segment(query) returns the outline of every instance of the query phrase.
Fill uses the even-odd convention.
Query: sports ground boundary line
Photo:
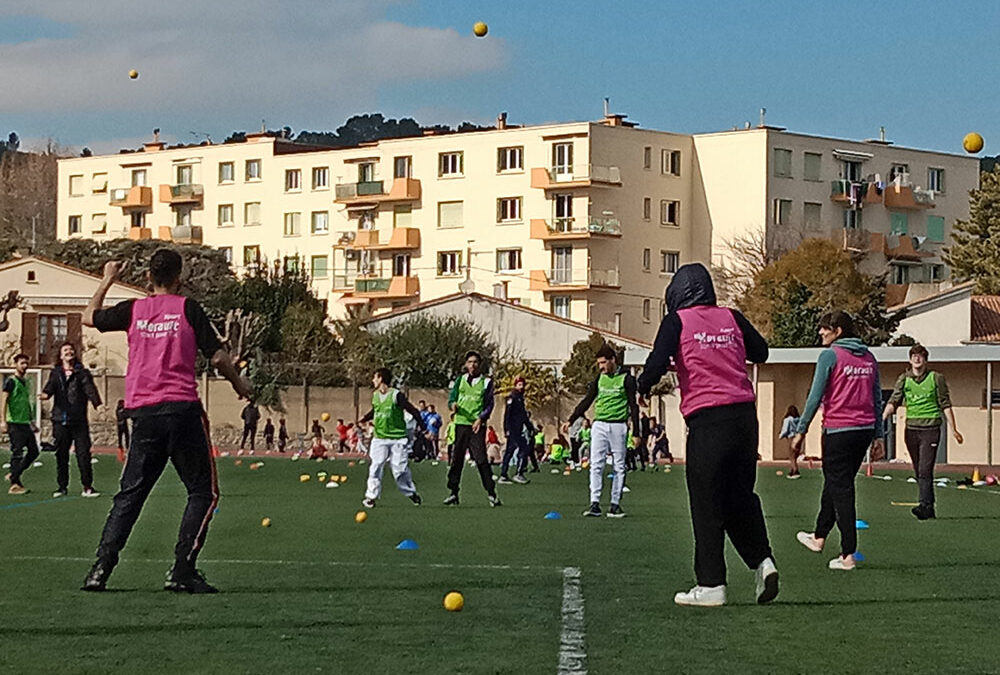
[[[585,646],[584,601],[581,586],[581,569],[574,567],[567,567],[562,569],[563,575],[563,593],[561,615],[562,622],[557,675],[587,675],[587,662]]]
[[[64,502],[78,499],[78,497],[66,495],[68,496],[50,498],[38,501],[30,502],[23,502],[8,504],[0,506],[0,510],[5,510],[18,508],[22,508],[40,505],[58,502]]]

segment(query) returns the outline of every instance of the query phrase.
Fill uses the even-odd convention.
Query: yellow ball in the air
[[[131,69],[128,74],[130,79],[136,79],[140,76],[139,75],[138,71],[134,69]]]
[[[356,513],[355,518],[355,522],[359,524],[363,523],[368,519],[368,515],[366,511],[361,510]]]
[[[448,593],[444,598],[443,605],[446,610],[452,612],[457,612],[462,610],[464,606],[464,598],[461,593],[453,591]]]
[[[327,422],[331,419],[331,415],[327,412],[325,412],[321,414],[321,419],[323,422]]]
[[[261,526],[267,528],[271,526],[271,519],[267,517],[264,517],[261,522]]]
[[[979,133],[973,132],[969,132],[963,139],[963,147],[967,153],[974,154],[980,152],[984,146],[984,139]]]
[[[484,22],[480,21],[475,23],[473,27],[473,33],[478,37],[484,37],[488,32],[488,25]]]

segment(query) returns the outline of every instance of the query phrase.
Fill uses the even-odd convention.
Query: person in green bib
[[[418,433],[427,433],[418,409],[409,402],[403,393],[389,386],[393,376],[388,368],[380,368],[375,371],[372,380],[374,389],[372,397],[372,408],[361,420],[362,424],[374,419],[374,431],[369,450],[370,460],[368,481],[363,506],[373,508],[381,495],[384,466],[389,463],[398,488],[418,507],[422,502],[414,484],[408,465],[408,445],[407,426],[404,411],[409,412],[417,425]]]
[[[451,453],[447,484],[450,494],[443,502],[447,505],[458,505],[461,476],[467,451],[478,468],[483,486],[487,493],[490,506],[494,507],[502,505],[495,492],[495,483],[491,468],[487,459],[485,441],[486,423],[494,409],[494,384],[491,378],[480,373],[481,357],[476,351],[469,351],[465,358],[465,373],[456,379],[449,396],[448,406],[454,413],[455,439]]]
[[[36,437],[37,427],[35,423],[35,403],[26,374],[30,358],[22,353],[14,356],[15,374],[6,379],[3,388],[2,406],[0,431],[9,434],[12,454],[9,478],[10,486],[7,494],[16,495],[25,494],[30,491],[22,485],[21,479],[22,473],[31,466],[39,454]]]
[[[603,473],[608,454],[612,454],[613,474],[610,508],[606,516],[613,518],[620,518],[626,516],[620,505],[625,483],[626,458],[628,443],[628,421],[637,435],[639,428],[639,412],[635,379],[627,370],[618,366],[616,352],[606,343],[598,352],[596,360],[600,373],[592,383],[586,395],[573,412],[565,426],[566,430],[594,404],[595,408],[594,420],[591,431],[590,474],[590,507],[584,512],[585,516],[598,517],[602,515],[600,505],[603,482]]]
[[[933,482],[936,457],[941,436],[941,426],[946,416],[954,438],[960,445],[964,440],[957,428],[946,381],[944,375],[926,368],[929,354],[926,348],[918,344],[912,346],[909,351],[910,368],[901,374],[895,384],[893,392],[883,412],[883,419],[888,420],[899,407],[906,407],[905,443],[913,464],[919,491],[919,503],[911,512],[920,520],[936,518]]]

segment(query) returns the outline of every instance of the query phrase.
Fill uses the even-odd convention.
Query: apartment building
[[[967,192],[979,183],[975,158],[899,148],[882,142],[853,142],[794,134],[772,127],[691,136],[636,128],[617,114],[598,121],[522,127],[507,126],[502,115],[496,129],[387,140],[341,150],[304,146],[263,134],[249,134],[246,142],[169,148],[155,139],[138,152],[60,160],[57,236],[102,239],[118,237],[200,243],[224,250],[237,271],[263,264],[306,267],[315,290],[336,317],[363,305],[377,313],[465,291],[485,293],[609,331],[642,339],[651,339],[663,309],[663,291],[673,272],[686,261],[723,261],[726,240],[755,228],[765,231],[769,245],[789,248],[806,236],[826,236],[861,254],[872,271],[890,266],[896,283],[935,281],[948,276],[939,256],[955,219],[968,216]]]

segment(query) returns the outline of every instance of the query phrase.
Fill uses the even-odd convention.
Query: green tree
[[[774,346],[793,347],[808,347],[817,345],[817,324],[822,313],[821,309],[809,304],[812,294],[806,286],[796,281],[791,281],[781,289],[788,295],[779,301],[784,309],[773,316],[772,321],[773,326],[771,340]]]
[[[347,374],[343,364],[343,347],[326,323],[326,315],[322,308],[300,302],[291,305],[286,309],[281,326],[282,345],[281,356],[283,371],[281,380],[285,383],[299,383],[304,379],[312,385],[325,386],[340,386],[347,382]]]
[[[578,341],[573,345],[571,355],[562,368],[563,384],[567,391],[576,394],[581,394],[585,392],[599,372],[596,363],[597,353],[606,342],[601,334],[594,332],[588,338]],[[618,360],[621,364],[624,349],[615,343],[608,342],[619,356]]]
[[[528,410],[538,411],[552,404],[561,392],[561,383],[554,368],[519,358],[502,360],[494,369],[495,386],[498,397],[505,396],[513,389],[514,381],[517,377],[524,377],[526,381],[525,398],[525,404]]]
[[[980,177],[980,188],[970,191],[970,219],[956,221],[952,230],[952,245],[946,248],[944,260],[950,266],[953,278],[958,281],[976,280],[977,284],[976,292],[983,294],[1000,294],[1000,166],[995,166],[992,172],[983,172]]]

